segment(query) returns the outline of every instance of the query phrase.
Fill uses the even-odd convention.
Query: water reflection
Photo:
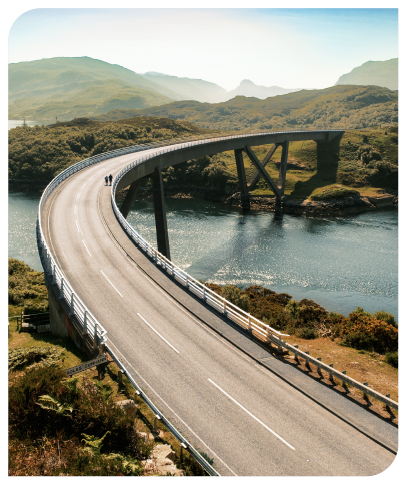
[[[287,292],[298,300],[305,298],[313,299],[328,309],[347,314],[358,306],[362,306],[369,311],[385,310],[397,315],[398,214],[396,210],[388,210],[337,219],[314,219],[269,213],[256,212],[242,213],[237,209],[202,200],[186,199],[166,199],[172,260],[193,276],[221,284],[234,284],[244,287],[257,283],[279,292]],[[35,239],[35,224],[40,192],[9,190],[9,256],[23,260],[36,270],[41,270]],[[156,245],[155,223],[152,200],[144,199],[137,201],[127,219],[151,244]]]
[[[168,223],[172,259],[195,277],[221,284],[234,284],[244,287],[253,284],[261,284],[279,292],[289,292],[295,299],[312,298],[332,310],[347,313],[359,306],[374,312],[380,308],[397,314],[397,211],[370,213],[339,219],[315,219],[270,213],[254,212],[244,213],[222,205],[199,200],[167,199]],[[136,203],[128,219],[149,242],[155,243],[155,231],[152,204],[147,199]]]

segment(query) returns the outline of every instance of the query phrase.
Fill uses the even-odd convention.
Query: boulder
[[[130,407],[137,408],[137,406],[134,401],[135,400],[129,399],[128,400],[124,400],[116,402],[116,405],[120,407],[122,410],[126,410],[128,408],[132,408]]]

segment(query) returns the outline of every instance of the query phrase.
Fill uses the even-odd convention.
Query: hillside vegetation
[[[106,123],[91,121],[86,118],[78,119],[68,122],[60,122],[50,126],[19,127],[9,130],[9,179],[32,180],[45,185],[60,172],[72,164],[88,157],[107,151],[134,145],[178,137],[203,134],[208,131],[186,122],[176,122],[170,119],[147,117],[138,117],[133,119]]]
[[[341,76],[335,85],[349,84],[350,85],[371,85],[385,87],[392,90],[398,90],[398,59],[394,58],[386,61],[369,61],[354,69],[350,72]]]
[[[116,110],[96,119],[109,120],[138,116],[162,116],[177,120],[187,121],[205,128],[242,131],[248,130],[252,131],[294,129],[358,129],[398,123],[398,93],[385,88],[373,86],[351,86],[343,85],[320,90],[303,90],[279,96],[271,97],[264,100],[239,96],[226,102],[215,104],[201,103],[194,101],[181,101],[140,110]]]
[[[70,165],[87,157],[110,150],[133,145],[185,136],[200,135],[215,131],[206,130],[184,121],[150,117],[138,117],[112,122],[91,121],[85,118],[43,127],[18,127],[9,131],[9,180],[32,180],[43,187],[58,173]],[[398,139],[397,126],[384,129],[371,129],[359,131],[346,131],[342,137],[324,147],[312,141],[289,143],[289,161],[293,165],[288,169],[285,193],[293,198],[304,199],[321,193],[327,189],[336,189],[336,183],[363,192],[380,189],[396,190],[398,177]],[[214,189],[226,196],[238,191],[237,174],[234,153],[230,151],[180,164],[163,171],[165,187],[177,187],[178,192],[187,191],[191,188]],[[271,177],[278,179],[281,148],[277,148],[266,168]],[[253,195],[270,195],[271,193],[262,177],[253,191]],[[264,157],[270,146],[257,146],[252,149],[260,159]],[[248,179],[256,170],[244,154],[244,162]]]

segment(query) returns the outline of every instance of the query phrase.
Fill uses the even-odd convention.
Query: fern
[[[39,397],[39,402],[35,403],[44,409],[54,411],[57,415],[69,416],[68,412],[73,413],[73,407],[60,402],[55,398],[48,395],[43,395]]]
[[[81,441],[85,443],[86,445],[83,450],[88,452],[93,455],[100,455],[101,448],[103,444],[103,441],[107,435],[111,431],[107,431],[103,436],[104,437],[99,438],[95,436],[89,435],[83,433],[81,434],[84,438]]]

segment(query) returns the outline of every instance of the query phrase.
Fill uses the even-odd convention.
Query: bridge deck
[[[47,242],[66,278],[97,319],[108,330],[108,342],[122,359],[134,378],[156,404],[196,447],[214,458],[216,467],[222,475],[374,475],[386,469],[395,458],[392,454],[273,374],[266,371],[199,320],[196,316],[216,327],[231,328],[224,321],[175,285],[134,247],[117,223],[110,204],[110,187],[104,186],[104,176],[110,173],[114,175],[125,165],[143,154],[136,153],[105,161],[81,171],[64,181],[47,201],[43,219],[43,228]],[[309,378],[297,372],[296,379],[303,379],[302,384],[310,389]],[[256,345],[235,329],[234,338]],[[396,439],[394,431],[388,428],[389,439]],[[274,359],[273,364],[281,370],[282,363]],[[376,424],[371,415],[370,426]]]

